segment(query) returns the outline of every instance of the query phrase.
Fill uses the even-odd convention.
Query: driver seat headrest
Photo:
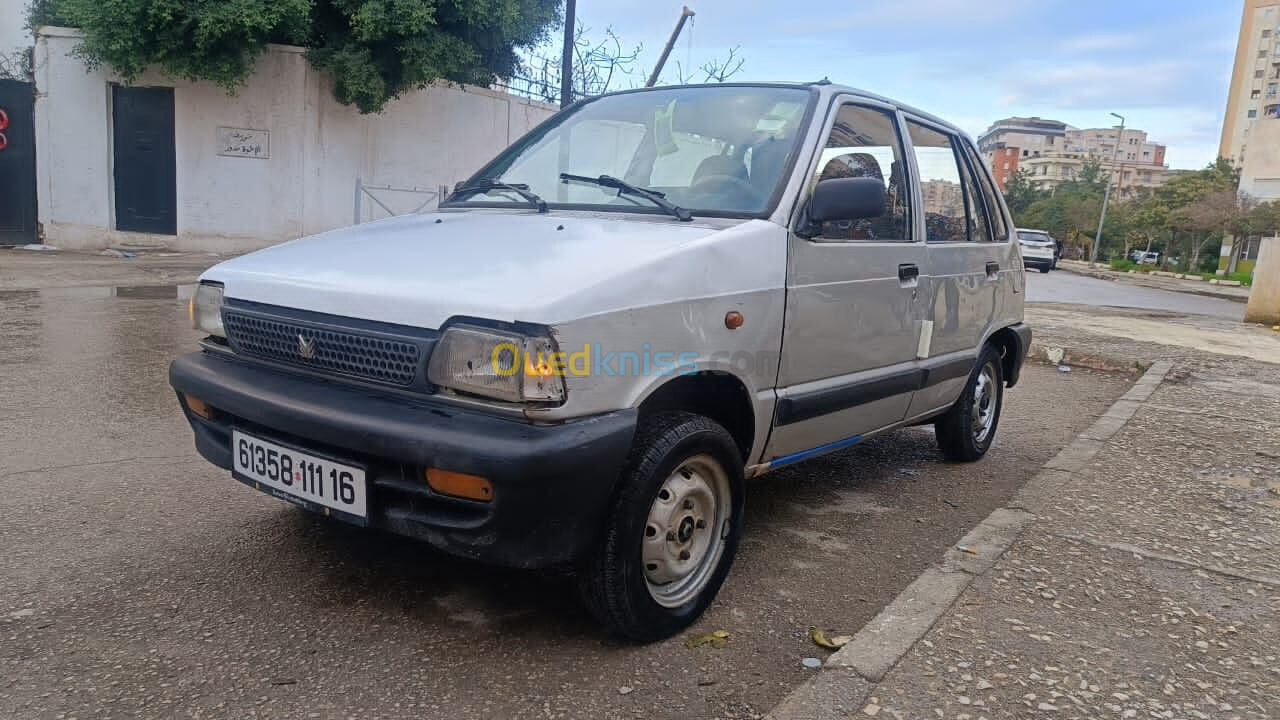
[[[740,160],[730,155],[715,155],[706,158],[699,164],[692,178],[692,185],[709,177],[718,176],[727,176],[745,180],[747,176],[746,165]]]

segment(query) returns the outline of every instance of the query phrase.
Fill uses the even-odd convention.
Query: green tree
[[[484,85],[515,74],[520,66],[519,51],[537,46],[559,19],[560,0],[40,0],[32,10],[32,22],[56,22],[80,28],[86,34],[77,51],[90,66],[107,63],[127,81],[136,80],[145,68],[154,66],[173,77],[214,82],[232,92],[243,84],[269,42],[304,45],[310,64],[329,73],[336,99],[366,112],[377,112],[390,100],[439,80]]]
[[[1086,158],[1079,173],[1077,181],[1079,184],[1101,188],[1107,180],[1104,173],[1101,160],[1093,156]]]
[[[1047,196],[1046,192],[1037,187],[1032,181],[1032,174],[1027,168],[1020,168],[1011,175],[1007,181],[1004,193],[1007,204],[1016,218],[1024,213],[1037,201]]]

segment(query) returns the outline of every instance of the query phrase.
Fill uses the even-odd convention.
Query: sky
[[[809,81],[824,78],[874,92],[939,115],[978,137],[997,118],[1040,115],[1079,127],[1108,127],[1119,122],[1108,113],[1126,115],[1127,126],[1147,130],[1151,140],[1168,145],[1167,162],[1174,168],[1200,168],[1214,160],[1217,150],[1244,0],[794,0],[790,2],[755,0],[686,0],[696,15],[675,47],[663,75],[663,82],[676,82],[678,62],[686,69],[725,55],[737,45],[746,65],[733,79]],[[636,71],[615,86],[642,85],[680,15],[681,1],[577,0],[578,22],[598,38],[611,26],[627,45],[643,45]]]

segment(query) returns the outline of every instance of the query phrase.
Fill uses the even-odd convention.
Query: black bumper
[[[1013,332],[1016,341],[1015,356],[1009,359],[1005,368],[1006,385],[1011,388],[1017,383],[1020,376],[1020,372],[1031,347],[1032,337],[1031,327],[1025,323],[1019,323],[1008,328]]]
[[[179,395],[201,456],[226,470],[232,467],[230,437],[232,428],[362,464],[368,467],[368,509],[370,525],[425,541],[449,553],[492,563],[526,568],[541,567],[577,560],[599,539],[635,429],[636,411],[621,411],[556,425],[537,425],[444,404],[307,377],[203,352],[177,358],[170,366],[170,381],[175,390],[200,398],[215,410],[212,422],[192,413]],[[494,486],[494,500],[479,502],[434,493],[425,483],[423,471],[429,467],[483,476]]]

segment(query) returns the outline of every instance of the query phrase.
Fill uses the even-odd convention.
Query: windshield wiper
[[[547,203],[538,195],[530,191],[527,184],[506,183],[495,179],[484,179],[457,187],[451,195],[451,198],[463,194],[486,192],[495,190],[513,192],[525,200],[540,213],[548,213]]]
[[[689,211],[674,204],[667,200],[664,193],[659,191],[632,184],[612,176],[606,175],[594,177],[562,173],[558,176],[562,182],[580,182],[618,190],[618,195],[629,194],[646,199],[684,223],[690,221],[694,218]]]

